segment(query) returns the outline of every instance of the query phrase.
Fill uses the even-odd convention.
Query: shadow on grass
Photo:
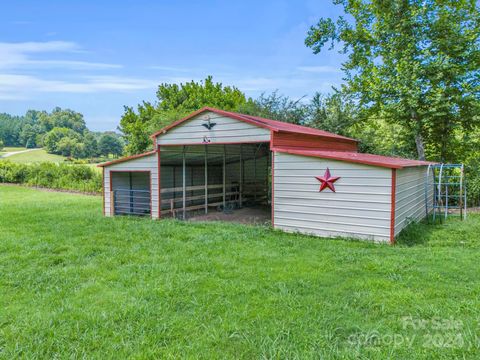
[[[403,229],[396,239],[396,244],[402,246],[406,246],[410,247],[420,245],[424,245],[428,244],[432,234],[440,228],[443,224],[439,222],[433,223],[431,220],[427,222],[425,218],[422,222],[415,222],[413,221]]]

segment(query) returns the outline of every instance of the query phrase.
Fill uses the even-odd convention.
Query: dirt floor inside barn
[[[226,212],[218,211],[215,209],[209,210],[209,214],[202,214],[200,213],[189,218],[188,221],[220,221],[233,222],[245,224],[261,225],[270,224],[271,222],[271,209],[268,207],[245,207],[243,208],[234,210]]]

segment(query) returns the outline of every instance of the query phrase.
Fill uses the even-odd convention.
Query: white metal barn
[[[260,208],[269,210],[268,215],[274,228],[323,236],[351,237],[391,243],[409,221],[421,220],[425,215],[425,178],[428,162],[358,153],[356,140],[311,128],[205,107],[163,129],[152,135],[154,150],[149,152],[120,159],[98,165],[103,167],[104,211],[105,216],[122,215],[145,215],[155,219],[172,216],[186,218],[200,213],[205,214],[219,211]]]

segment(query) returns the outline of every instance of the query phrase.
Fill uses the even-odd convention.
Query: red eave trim
[[[395,244],[395,220],[396,198],[396,169],[392,169],[391,176],[391,211],[390,232],[390,244]]]
[[[383,160],[379,159],[377,160],[365,159],[361,159],[343,156],[335,154],[329,154],[328,151],[319,150],[317,154],[313,149],[293,149],[279,146],[272,148],[273,151],[318,158],[329,159],[353,163],[357,163],[393,169],[400,169],[421,166],[426,166],[430,164],[434,164],[433,162],[410,160],[415,163],[408,163],[408,162],[401,164],[394,163],[392,161],[398,159],[393,157],[391,162],[388,159]],[[365,154],[349,151],[334,151],[340,154],[346,154],[351,153],[355,155],[374,155],[372,154]],[[402,159],[407,161],[409,159]],[[402,160],[400,157],[398,160]]]
[[[137,158],[155,154],[156,152],[154,149],[153,151],[145,152],[147,153],[137,154],[133,155],[118,159],[108,162],[102,163],[97,165],[97,167],[103,167],[115,164],[120,163]]]
[[[303,135],[310,136],[318,138],[322,138],[331,139],[341,142],[347,143],[351,143],[353,142],[358,143],[361,141],[352,138],[344,137],[340,135],[337,135],[332,133],[331,135],[327,134],[313,134],[305,132],[301,132],[293,130],[281,129],[272,129],[272,131],[280,133],[286,133]]]
[[[316,155],[309,153],[302,153],[302,151],[297,151],[280,148],[274,148],[271,150],[275,151],[297,155],[300,155],[320,158],[331,159],[340,161],[370,165],[389,168],[394,169],[402,169],[404,166],[387,164],[378,162],[365,160],[349,159],[341,157],[330,155],[325,154],[320,155]]]
[[[271,127],[250,119],[237,114],[210,107],[204,107],[192,113],[181,119],[176,121],[169,125],[152,134],[150,137],[154,138],[159,135],[166,132],[172,128],[177,126],[182,123],[206,111],[213,112],[224,116],[233,118],[240,121],[246,122],[259,127],[271,130],[273,129]]]
[[[158,193],[158,219],[162,218],[161,217],[161,158],[160,147],[157,147],[156,151],[157,153],[157,173]]]
[[[284,128],[290,124],[280,122],[276,120],[266,119],[258,117],[226,111],[206,106],[167,126],[154,133],[150,137],[154,139],[161,134],[165,133],[172,128],[177,126],[206,111],[208,111],[244,122],[251,124],[258,127],[270,130],[272,132],[283,132],[287,133],[309,135],[311,136],[332,139],[343,142],[353,142],[358,143],[358,140],[335,134],[326,132],[321,134],[308,132],[307,129],[315,130],[315,129],[303,126],[299,126],[305,130],[293,128],[292,129]],[[283,126],[276,125],[273,123],[281,123]]]

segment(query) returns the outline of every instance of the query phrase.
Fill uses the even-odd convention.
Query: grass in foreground
[[[478,260],[480,253],[480,216],[472,214],[467,222],[452,222],[445,226],[419,226],[423,240],[414,242],[410,233],[402,240],[410,245],[387,246],[355,241],[331,240],[278,232],[266,228],[216,223],[189,223],[128,218],[102,218],[101,199],[96,197],[45,192],[0,185],[0,357],[53,358],[85,357],[92,358],[156,358],[163,357],[218,358],[479,358],[480,281]]]
[[[44,149],[34,149],[34,150],[10,156],[7,159],[10,161],[18,163],[29,163],[50,162],[59,163],[64,161],[66,158],[60,155],[52,154],[47,153]]]

